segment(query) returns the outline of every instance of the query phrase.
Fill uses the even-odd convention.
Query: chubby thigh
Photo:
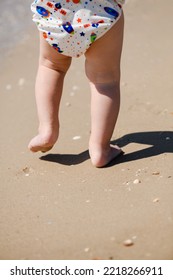
[[[103,36],[99,39],[89,48],[85,54],[86,58],[85,66],[86,70],[86,74],[89,80],[94,83],[108,83],[114,81],[119,85],[120,79],[120,66],[122,47],[123,43],[124,23],[124,17],[123,12],[118,22]]]

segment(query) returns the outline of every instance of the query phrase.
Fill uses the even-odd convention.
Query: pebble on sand
[[[161,200],[159,198],[155,198],[153,201],[153,203],[159,202]]]
[[[26,166],[26,167],[23,168],[22,171],[25,175],[25,176],[29,176],[31,172],[32,173],[35,171],[31,168]]]
[[[27,167],[25,167],[21,170],[26,174],[30,173],[29,172],[29,168]]]
[[[130,246],[134,245],[134,242],[130,239],[128,239],[124,241],[123,244],[123,245],[127,247]]]
[[[132,182],[135,184],[138,184],[142,182],[138,179],[136,179]]]

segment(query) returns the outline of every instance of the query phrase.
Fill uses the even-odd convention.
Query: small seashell
[[[138,184],[142,182],[138,179],[136,179],[132,182],[135,184]]]
[[[159,202],[161,200],[159,198],[155,198],[153,201],[153,203]]]
[[[159,175],[161,173],[158,171],[156,171],[151,174],[153,175]]]
[[[129,246],[135,245],[134,244],[134,242],[130,239],[128,239],[124,241],[123,244],[123,245],[128,247]]]
[[[75,136],[74,135],[73,140],[77,140],[81,139],[81,136]]]

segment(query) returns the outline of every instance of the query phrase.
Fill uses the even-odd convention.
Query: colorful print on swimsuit
[[[36,0],[31,4],[31,9],[34,14],[33,21],[37,23],[38,29],[42,32],[43,36],[50,45],[60,53],[73,57],[78,57],[86,52],[86,51],[93,43],[107,32],[117,21],[120,17],[122,12],[121,5],[124,4],[124,0],[76,0],[57,0],[53,1],[41,0]]]

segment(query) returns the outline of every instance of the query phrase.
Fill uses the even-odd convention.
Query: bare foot
[[[31,140],[28,146],[29,149],[33,152],[39,152],[37,151],[45,152],[49,151],[53,146],[57,140],[58,136],[58,132],[52,131],[48,133],[40,133]]]
[[[94,166],[99,168],[107,165],[114,159],[120,155],[124,153],[121,149],[121,148],[116,145],[110,145],[108,148],[108,149],[103,150],[98,148],[94,150],[92,147],[92,152],[90,148],[90,153],[91,161]]]

